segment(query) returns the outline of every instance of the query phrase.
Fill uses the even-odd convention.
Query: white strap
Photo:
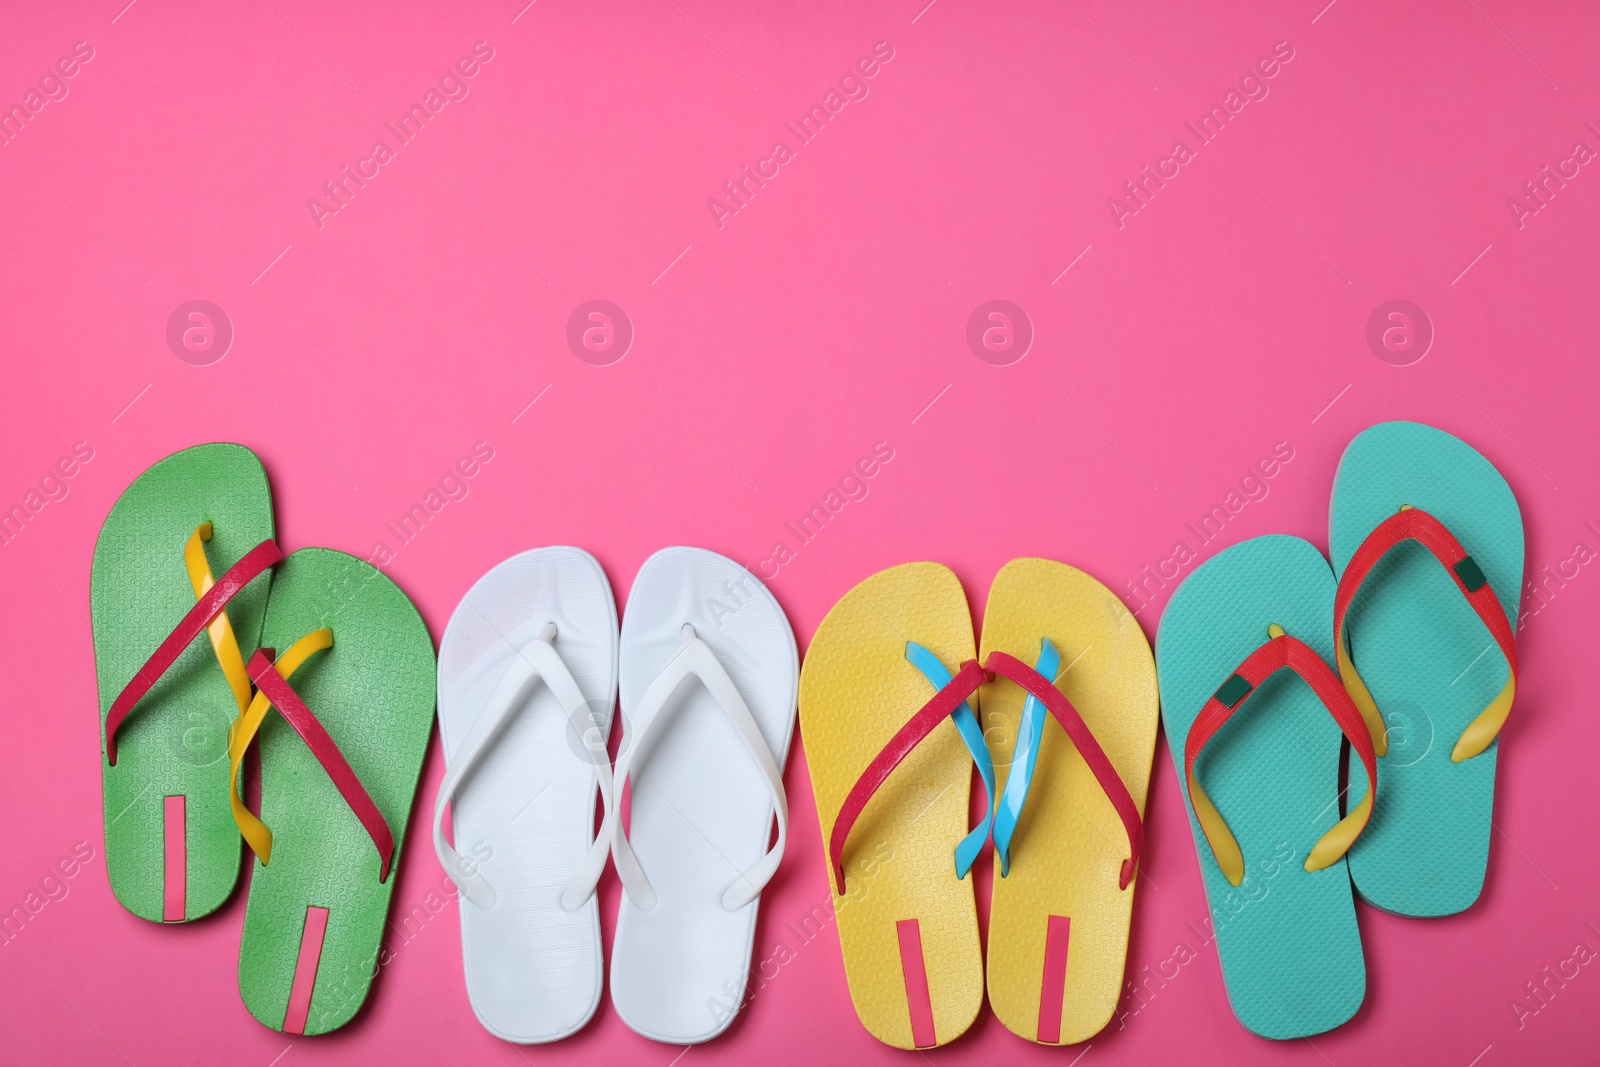
[[[722,898],[723,908],[736,912],[756,898],[777,869],[785,849],[787,825],[787,804],[780,771],[754,717],[731,679],[711,648],[695,635],[692,625],[683,625],[684,640],[643,693],[630,722],[632,737],[626,737],[614,771],[617,782],[627,782],[634,758],[646,749],[662,710],[675,690],[692,675],[699,678],[734,728],[761,773],[770,794],[777,823],[777,839],[767,854],[728,888]],[[629,842],[619,818],[611,822],[611,853],[621,881],[632,903],[644,910],[652,910],[659,901]]]
[[[563,891],[559,902],[565,911],[574,911],[592,896],[605,864],[613,815],[612,777],[605,752],[605,738],[598,733],[588,702],[571,673],[551,643],[557,629],[552,622],[515,654],[450,762],[436,798],[433,825],[434,848],[441,865],[471,903],[484,909],[495,904],[497,893],[474,864],[467,861],[444,839],[443,815],[461,783],[488,750],[526,694],[535,682],[542,682],[558,700],[592,760],[602,804],[602,823],[584,858]]]

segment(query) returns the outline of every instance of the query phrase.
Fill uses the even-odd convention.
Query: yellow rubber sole
[[[867,1031],[887,1045],[907,1049],[945,1044],[969,1029],[983,1001],[983,965],[971,878],[956,879],[953,849],[967,831],[973,765],[953,723],[945,721],[917,746],[878,790],[853,827],[844,854],[846,893],[840,896],[829,878],[846,976],[854,1008]],[[871,576],[847,593],[824,618],[808,649],[800,678],[799,720],[825,851],[835,820],[852,786],[901,726],[935,693],[931,685],[904,657],[907,640],[924,645],[952,670],[974,655],[972,622],[962,586],[948,567],[927,562],[900,565]],[[921,990],[910,989],[902,953],[909,922],[915,919],[933,1031],[916,1040],[911,1005]]]
[[[988,937],[987,985],[990,1003],[1003,1025],[1024,1038],[1049,1044],[1071,1044],[1091,1038],[1110,1021],[1122,990],[1136,877],[1126,890],[1118,889],[1119,871],[1129,849],[1124,827],[1089,768],[1054,718],[1047,715],[1033,778],[1011,846],[1010,874],[1002,879],[996,858]],[[1002,568],[991,585],[983,625],[981,659],[999,649],[1032,666],[1046,636],[1060,653],[1062,669],[1055,683],[1086,722],[1144,815],[1160,711],[1153,655],[1143,631],[1116,595],[1095,579],[1065,564],[1045,559],[1017,559]],[[1012,681],[998,677],[979,690],[984,727],[1002,790],[1026,693]],[[1057,940],[1066,947],[1065,973],[1046,974],[1046,950],[1053,919]],[[1060,990],[1059,1012],[1040,1001],[1047,987]]]

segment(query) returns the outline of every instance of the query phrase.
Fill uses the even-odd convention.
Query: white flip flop
[[[446,769],[435,803],[433,832],[436,855],[458,887],[467,996],[482,1026],[504,1040],[520,1043],[549,1042],[571,1035],[591,1019],[601,996],[603,965],[595,887],[607,858],[613,806],[610,768],[605,746],[616,692],[618,635],[615,603],[604,572],[594,557],[574,547],[549,547],[527,551],[501,562],[474,584],[453,613],[440,643],[437,705]],[[451,806],[455,847],[446,842],[442,824],[445,805]],[[595,790],[604,805],[601,827],[593,833]]]
[[[781,776],[794,728],[799,655],[790,625],[771,593],[740,564],[707,550],[676,546],[657,552],[642,565],[628,599],[622,633],[621,686],[624,732],[614,774],[619,784],[632,779],[629,833],[616,818],[611,825],[612,858],[624,887],[612,950],[611,999],[618,1014],[632,1030],[650,1039],[677,1044],[703,1043],[726,1029],[743,1003],[752,954],[759,894],[782,860],[788,814]],[[774,816],[777,821],[777,840],[767,849]]]

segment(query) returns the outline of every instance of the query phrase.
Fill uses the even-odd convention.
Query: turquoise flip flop
[[[1321,1033],[1348,1021],[1365,996],[1365,970],[1352,890],[1343,853],[1366,819],[1369,805],[1358,805],[1342,820],[1338,802],[1341,732],[1365,762],[1375,758],[1364,722],[1330,667],[1335,580],[1319,551],[1301,539],[1273,534],[1232,545],[1194,571],[1175,592],[1159,623],[1156,652],[1162,718],[1194,834],[1214,938],[1231,1007],[1244,1027],[1263,1038],[1288,1039]],[[1287,666],[1299,679],[1275,672]]]
[[[1499,733],[1515,689],[1515,627],[1523,572],[1523,527],[1517,502],[1505,480],[1483,456],[1451,434],[1417,423],[1388,421],[1361,432],[1347,447],[1336,473],[1330,509],[1330,555],[1339,579],[1340,673],[1374,733],[1382,782],[1370,828],[1348,855],[1351,874],[1360,896],[1378,908],[1406,916],[1440,916],[1460,912],[1477,900],[1485,881]],[[1352,801],[1365,795],[1366,775],[1353,764],[1349,783]]]

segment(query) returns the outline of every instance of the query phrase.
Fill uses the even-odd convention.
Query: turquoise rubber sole
[[[1404,541],[1374,566],[1348,611],[1346,627],[1353,660],[1386,722],[1389,750],[1378,762],[1379,787],[1371,820],[1347,857],[1360,896],[1378,908],[1406,916],[1443,916],[1463,911],[1477,899],[1484,883],[1490,838],[1498,740],[1477,757],[1455,764],[1449,756],[1460,733],[1506,683],[1507,667],[1488,632],[1441,564],[1419,544]],[[1515,629],[1523,568],[1523,528],[1518,505],[1506,481],[1484,457],[1452,435],[1417,423],[1392,422],[1375,425],[1351,440],[1335,476],[1330,512],[1330,551],[1335,570],[1341,573],[1368,532],[1406,503],[1424,510],[1445,524],[1479,565]],[[1351,804],[1366,794],[1366,775],[1358,760],[1351,763]]]
[[[1322,1033],[1350,1019],[1365,996],[1365,970],[1350,881],[1344,859],[1317,872],[1306,872],[1303,865],[1312,846],[1341,816],[1338,803],[1341,730],[1308,686],[1287,669],[1270,676],[1208,743],[1196,763],[1196,774],[1237,840],[1243,855],[1246,876],[1237,888],[1224,877],[1195,818],[1184,782],[1184,742],[1196,714],[1245,658],[1267,640],[1273,622],[1332,662],[1333,575],[1318,550],[1299,538],[1277,535],[1254,538],[1226,549],[1199,567],[1175,592],[1160,621],[1156,649],[1162,718],[1197,850],[1216,945],[1230,1004],[1245,1029],[1265,1038],[1289,1039]]]

